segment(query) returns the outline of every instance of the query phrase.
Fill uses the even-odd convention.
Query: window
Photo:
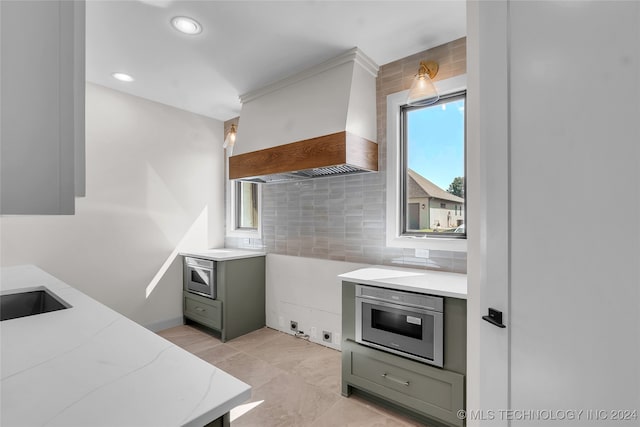
[[[402,235],[464,238],[467,233],[454,231],[465,221],[462,213],[458,219],[458,206],[464,206],[465,159],[465,106],[466,92],[462,91],[442,96],[437,103],[423,107],[410,107],[406,105],[400,107],[401,122],[400,139],[402,192],[400,202],[403,213]],[[425,204],[429,208],[418,211],[414,208],[414,204]]]
[[[249,182],[238,181],[234,183],[236,187],[235,192],[236,198],[235,221],[236,229],[251,230],[257,230],[258,226],[258,184]]]
[[[387,247],[418,248],[454,251],[467,251],[465,219],[466,214],[465,199],[465,123],[466,75],[461,75],[450,79],[434,82],[441,96],[437,104],[424,107],[406,107],[407,90],[387,96],[387,202],[386,231]]]
[[[259,184],[251,182],[235,181],[228,181],[227,194],[227,208],[226,235],[232,237],[261,238],[261,226],[260,222],[261,210],[261,188]]]

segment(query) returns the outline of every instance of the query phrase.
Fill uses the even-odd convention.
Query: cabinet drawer
[[[444,421],[453,425],[462,425],[463,421],[457,418],[457,411],[464,408],[464,375],[436,368],[375,350],[367,348],[359,348],[354,345],[354,351],[350,351],[350,369],[348,382],[358,387],[376,394],[427,416]]]
[[[222,329],[222,305],[221,301],[208,299],[200,296],[184,292],[184,303],[183,308],[184,312],[184,316],[190,319],[202,324],[218,330]]]

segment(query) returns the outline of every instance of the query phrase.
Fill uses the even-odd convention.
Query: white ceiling
[[[106,1],[89,0],[87,4],[87,81],[220,120],[227,120],[239,115],[241,106],[238,96],[334,57],[355,46],[381,65],[464,36],[466,32],[465,0],[371,1],[200,1],[152,0]],[[179,15],[192,17],[201,23],[204,31],[196,37],[179,33],[170,26],[169,19]],[[131,83],[118,82],[110,74],[117,71],[129,73],[137,80]]]

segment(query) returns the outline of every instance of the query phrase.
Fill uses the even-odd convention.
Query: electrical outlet
[[[332,333],[328,331],[323,331],[323,333],[322,337],[324,342],[328,342],[331,343],[332,341]]]
[[[291,331],[296,332],[298,332],[298,322],[296,321],[290,321],[290,327]]]
[[[427,249],[415,249],[415,257],[418,258],[429,258],[429,250]]]
[[[337,332],[334,335],[335,342],[339,344],[341,343],[341,333]]]
[[[317,328],[315,327],[311,327],[310,330],[310,337],[313,338],[317,338]]]

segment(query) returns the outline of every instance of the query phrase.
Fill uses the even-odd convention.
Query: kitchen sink
[[[69,308],[71,306],[45,289],[25,292],[0,295],[0,321],[35,315]]]

